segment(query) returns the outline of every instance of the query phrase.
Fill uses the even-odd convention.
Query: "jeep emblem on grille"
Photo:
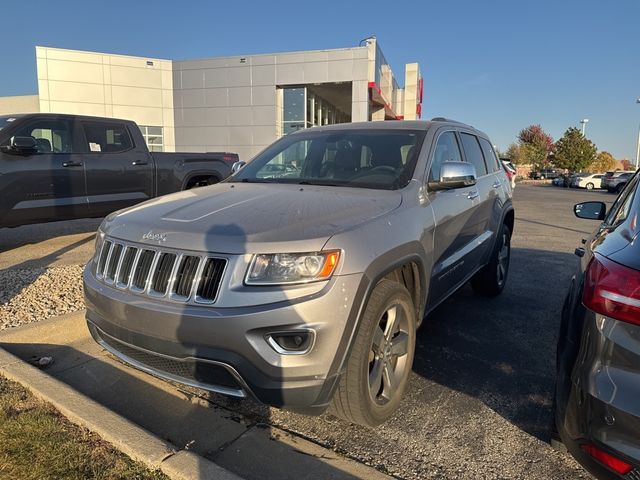
[[[151,229],[150,231],[143,235],[142,238],[144,240],[149,240],[154,241],[159,243],[164,243],[166,240],[166,234],[156,233],[154,233]]]

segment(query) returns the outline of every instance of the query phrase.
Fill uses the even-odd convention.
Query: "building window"
[[[282,87],[282,134],[286,135],[302,129],[324,125],[349,122],[351,119],[350,115],[343,112],[338,107],[319,95],[310,87]],[[335,84],[325,84],[324,89],[330,92],[333,87],[333,97],[340,97],[342,87]],[[351,107],[351,84],[349,84],[348,106]]]
[[[164,151],[163,134],[163,128],[155,126],[139,126],[140,129],[150,152],[160,152]]]
[[[283,134],[285,135],[305,128],[305,99],[306,93],[304,87],[297,87],[293,88],[283,88]]]

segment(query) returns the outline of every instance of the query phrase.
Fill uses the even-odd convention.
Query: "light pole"
[[[635,166],[637,170],[640,163],[640,125],[639,127],[637,145],[636,157]],[[636,104],[640,104],[640,98],[636,99]]]
[[[582,125],[582,133],[583,137],[585,135],[585,131],[586,125],[589,121],[589,119],[587,118],[585,118],[580,121],[580,122]]]

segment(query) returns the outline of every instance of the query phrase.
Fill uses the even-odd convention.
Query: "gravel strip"
[[[9,269],[0,271],[0,330],[53,317],[80,310],[84,308],[83,293],[81,279],[83,266],[79,265],[46,268],[26,269]]]

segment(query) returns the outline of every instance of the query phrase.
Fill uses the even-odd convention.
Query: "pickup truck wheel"
[[[510,259],[510,245],[511,233],[509,227],[504,223],[499,232],[497,240],[489,263],[474,276],[471,280],[471,285],[475,292],[482,295],[491,297],[499,295],[505,287],[508,274]]]
[[[186,190],[199,187],[205,186],[212,185],[219,182],[219,179],[215,177],[196,177],[189,180],[185,189]]]
[[[416,329],[416,313],[410,294],[404,286],[390,280],[383,280],[374,289],[366,306],[345,371],[333,399],[330,412],[348,421],[370,427],[378,425],[387,420],[398,409],[407,386],[412,366],[415,349]]]

